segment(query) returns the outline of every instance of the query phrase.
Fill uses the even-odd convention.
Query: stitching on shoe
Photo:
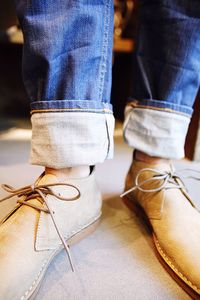
[[[96,222],[100,217],[102,213],[101,210],[100,212],[95,218],[91,218],[86,224],[82,225],[82,224],[74,228],[73,232],[72,230],[68,235],[65,236],[64,234],[64,238],[67,240],[71,238],[75,235],[79,233],[83,230],[87,228],[88,226],[92,225],[92,223]],[[56,238],[50,238],[49,237],[48,242],[56,242],[59,240]],[[47,239],[44,237],[40,237],[40,240]],[[38,224],[38,229],[40,225],[41,224]],[[51,250],[55,249],[53,247],[53,249],[49,248]],[[59,246],[62,245],[60,242]],[[48,249],[44,249],[42,250],[46,250]]]
[[[179,277],[184,281],[192,288],[197,292],[200,293],[200,289],[195,285],[185,276],[175,267],[168,257],[164,252],[159,243],[156,237],[154,236],[156,235],[153,235],[154,241],[157,249],[160,254],[165,261]]]
[[[33,288],[36,283],[36,282],[38,279],[41,273],[46,265],[48,261],[47,258],[42,265],[41,269],[40,270],[34,280],[32,284],[29,288],[20,299],[20,300],[24,300],[25,298],[28,294]]]
[[[42,265],[41,269],[40,270],[32,283],[32,284],[29,288],[20,299],[21,300],[25,300],[25,298],[28,294],[32,290],[36,283],[36,282],[38,279],[44,268],[47,264],[49,261],[49,259],[46,259]],[[90,222],[88,222],[83,228],[82,226],[82,230],[86,229],[89,226],[93,224]],[[74,232],[70,235],[72,235],[72,238],[76,233],[78,234],[81,230],[81,226],[79,231],[75,231],[74,229]],[[101,215],[101,212],[94,220],[93,222],[97,221]],[[59,247],[57,249],[61,248],[60,247],[60,244]],[[57,251],[56,249],[55,252]]]

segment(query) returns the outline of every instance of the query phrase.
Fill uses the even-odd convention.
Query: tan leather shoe
[[[68,245],[76,241],[92,231],[96,226],[101,214],[101,195],[96,183],[93,171],[87,178],[75,179],[70,179],[65,183],[60,183],[57,177],[53,175],[44,175],[39,178],[33,186],[28,186],[16,191],[12,187],[6,186],[3,187],[12,194],[11,195],[20,195],[17,206],[3,221],[0,226],[0,300],[22,300],[34,298],[47,268],[53,258],[65,247],[69,258],[69,262],[71,262]],[[69,269],[66,262],[66,271]],[[9,197],[2,199],[7,200]]]
[[[187,292],[191,295],[193,299],[200,299],[200,213],[195,207],[187,193],[183,183],[173,170],[169,163],[157,164],[148,164],[141,162],[133,161],[128,173],[125,186],[125,192],[122,196],[128,206],[136,211],[148,225],[151,231],[156,251],[160,260],[169,272]]]

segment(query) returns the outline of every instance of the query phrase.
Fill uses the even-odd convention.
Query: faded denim
[[[24,36],[23,73],[25,85],[30,99],[33,130],[31,163],[58,168],[83,164],[95,164],[112,157],[114,121],[110,102],[113,26],[113,0],[56,0],[52,1],[26,0],[17,0],[16,5]],[[133,76],[133,90],[127,104],[124,128],[124,136],[129,145],[150,155],[174,158],[184,157],[184,142],[192,111],[192,106],[199,87],[200,79],[200,5],[199,0],[140,0],[140,16],[138,33],[134,55]]]
[[[16,6],[24,37],[23,66],[23,78],[31,102],[32,126],[33,134],[31,156],[31,163],[58,168],[83,164],[89,164],[93,165],[106,159],[112,157],[114,120],[110,100],[113,34],[113,0],[56,0],[52,1],[46,0],[35,0],[27,1],[17,0]]]
[[[124,126],[124,136],[129,145],[151,155],[172,158],[180,158],[184,156],[184,147],[185,139],[191,115],[193,110],[192,107],[200,85],[200,4],[199,0],[140,0],[140,13],[138,33],[134,55],[133,76],[133,89],[132,94],[128,101],[126,118]]]
[[[24,80],[31,103],[31,110],[66,109],[74,108],[81,109],[111,109],[110,100],[111,72],[112,48],[113,18],[113,0],[56,0],[52,1],[46,0],[41,1],[39,0],[23,1],[18,0],[16,3],[17,9],[24,35],[23,73]]]

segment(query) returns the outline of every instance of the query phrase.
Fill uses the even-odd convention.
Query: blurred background
[[[21,71],[22,57],[23,37],[20,29],[15,11],[14,5],[12,0],[7,0],[0,3],[0,139],[5,136],[5,132],[13,128],[23,129],[25,136],[30,138],[29,104],[22,80]],[[114,110],[114,114],[117,121],[117,128],[118,132],[122,132],[122,124],[124,117],[124,109],[127,98],[130,94],[131,85],[132,53],[134,49],[137,26],[138,5],[136,0],[114,0],[115,14],[113,61],[113,81],[111,97]],[[194,108],[194,114],[190,126],[186,141],[186,158],[193,159],[199,160],[200,156],[199,120],[200,103],[198,95]]]

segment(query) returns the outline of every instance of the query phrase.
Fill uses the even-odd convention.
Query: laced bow
[[[10,199],[16,195],[19,199],[16,201],[21,205],[25,205],[33,208],[39,211],[47,212],[51,217],[56,230],[59,237],[66,251],[70,264],[72,270],[74,273],[74,268],[69,248],[55,220],[54,216],[55,212],[50,208],[46,199],[46,195],[51,195],[62,201],[74,201],[80,198],[81,193],[77,187],[71,184],[65,183],[56,183],[44,184],[40,185],[39,183],[40,179],[44,176],[43,172],[36,182],[32,185],[28,185],[18,189],[16,189],[9,185],[5,184],[1,185],[2,189],[9,193],[9,195],[0,200],[0,202]],[[60,186],[71,187],[77,191],[77,195],[69,198],[63,197],[58,193],[58,194],[51,189],[56,186]],[[32,203],[27,202],[32,199],[37,199],[43,206],[38,206]]]
[[[163,171],[156,169],[148,168],[144,168],[139,171],[135,179],[135,185],[120,195],[121,198],[130,193],[136,190],[143,191],[141,192],[147,193],[151,193],[160,191],[164,189],[174,189],[174,188],[187,190],[181,178],[189,178],[197,180],[200,180],[200,178],[195,176],[187,175],[189,176],[182,176],[180,177],[179,173],[182,172],[188,171],[193,172],[200,174],[200,172],[196,170],[190,169],[185,169],[179,170],[175,172],[173,170],[171,171]],[[160,181],[160,185],[157,187],[149,189],[144,187],[146,183],[154,183],[156,180],[156,182]],[[146,172],[150,172],[152,175],[147,179],[143,181],[140,181],[141,176]],[[181,183],[177,182],[176,179],[178,179]]]

